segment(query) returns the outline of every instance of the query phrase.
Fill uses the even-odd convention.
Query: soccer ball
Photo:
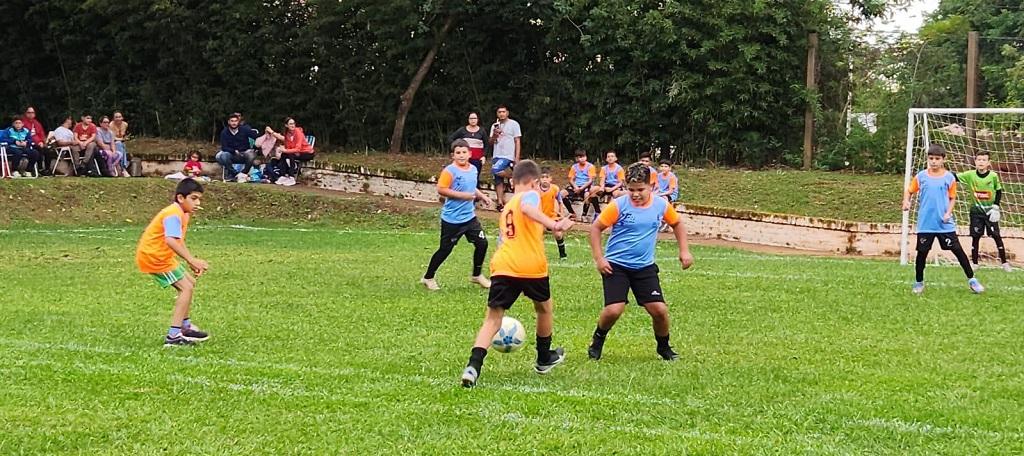
[[[498,352],[507,353],[513,352],[522,348],[524,344],[526,335],[523,326],[517,319],[506,316],[502,320],[502,325],[492,338],[491,347]]]

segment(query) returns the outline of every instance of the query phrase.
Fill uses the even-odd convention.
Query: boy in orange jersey
[[[550,349],[553,329],[553,317],[548,274],[548,266],[543,243],[544,228],[548,228],[559,236],[571,227],[573,222],[568,219],[556,221],[545,215],[540,208],[540,196],[537,190],[541,173],[537,164],[530,160],[523,160],[517,164],[513,172],[515,194],[504,207],[499,218],[501,242],[490,263],[492,285],[490,289],[485,318],[476,337],[469,361],[461,377],[463,387],[475,387],[492,337],[500,327],[506,310],[523,294],[533,301],[537,316],[536,341],[537,357],[534,370],[539,374],[546,374],[564,360],[564,348]]]
[[[203,187],[193,179],[187,178],[179,182],[175,191],[174,202],[159,212],[145,229],[139,241],[136,253],[136,262],[141,272],[150,274],[162,288],[173,287],[178,291],[172,316],[170,328],[164,340],[164,347],[188,346],[207,339],[208,335],[190,322],[189,313],[196,279],[189,275],[182,264],[174,256],[180,256],[198,278],[209,268],[207,262],[193,256],[186,247],[184,241],[191,214],[200,207],[200,202],[203,192]]]
[[[561,219],[563,211],[562,192],[559,187],[551,182],[550,168],[541,168],[540,182],[539,187],[541,211],[548,217],[556,221]],[[559,259],[563,260],[567,258],[564,241],[564,234],[557,234],[556,232],[555,237],[559,253]]]

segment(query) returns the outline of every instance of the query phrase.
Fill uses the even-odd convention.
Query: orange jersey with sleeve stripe
[[[557,185],[551,184],[548,190],[540,193],[540,203],[541,211],[550,218],[556,219],[560,217],[558,210],[558,201],[560,189]]]
[[[181,240],[184,241],[189,221],[189,215],[183,211],[178,203],[173,203],[160,211],[151,221],[145,229],[138,243],[136,254],[136,263],[142,273],[160,273],[172,271],[177,268],[179,264],[173,251],[168,245],[165,238],[165,219],[176,216],[181,220]]]
[[[540,206],[540,194],[535,191],[527,191],[514,195],[505,206],[499,218],[499,223],[501,242],[490,263],[491,276],[503,276],[519,278],[543,278],[548,276],[548,264],[543,242],[544,226],[521,212],[524,205]]]

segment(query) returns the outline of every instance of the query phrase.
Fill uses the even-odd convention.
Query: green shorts
[[[186,277],[186,271],[183,264],[179,264],[176,268],[171,271],[162,273],[152,273],[151,275],[162,288],[166,288],[171,286]]]

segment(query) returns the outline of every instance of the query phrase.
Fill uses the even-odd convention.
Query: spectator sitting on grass
[[[117,150],[114,144],[115,140],[114,134],[109,127],[111,122],[109,118],[105,116],[101,118],[100,124],[97,130],[97,137],[96,141],[100,150],[101,154],[105,159],[108,177],[119,177],[123,174],[121,166],[121,154]]]
[[[220,137],[220,151],[216,154],[215,159],[223,168],[225,181],[235,181],[238,173],[232,165],[236,164],[243,164],[242,173],[248,173],[255,158],[255,152],[251,149],[249,139],[256,139],[256,132],[247,125],[241,124],[241,116],[237,113],[233,113],[227,120],[228,125],[222,131]]]
[[[8,161],[12,177],[16,178],[22,177],[22,173],[19,172],[21,159],[26,158],[28,162],[24,172],[24,177],[39,177],[34,174],[35,165],[39,157],[38,153],[32,146],[32,139],[29,130],[25,128],[21,118],[15,118],[11,127],[7,129],[4,141],[8,143],[6,147],[7,151]]]
[[[189,160],[185,164],[183,170],[183,174],[188,177],[197,178],[201,176],[202,172],[201,154],[197,151],[192,151],[189,156]]]

